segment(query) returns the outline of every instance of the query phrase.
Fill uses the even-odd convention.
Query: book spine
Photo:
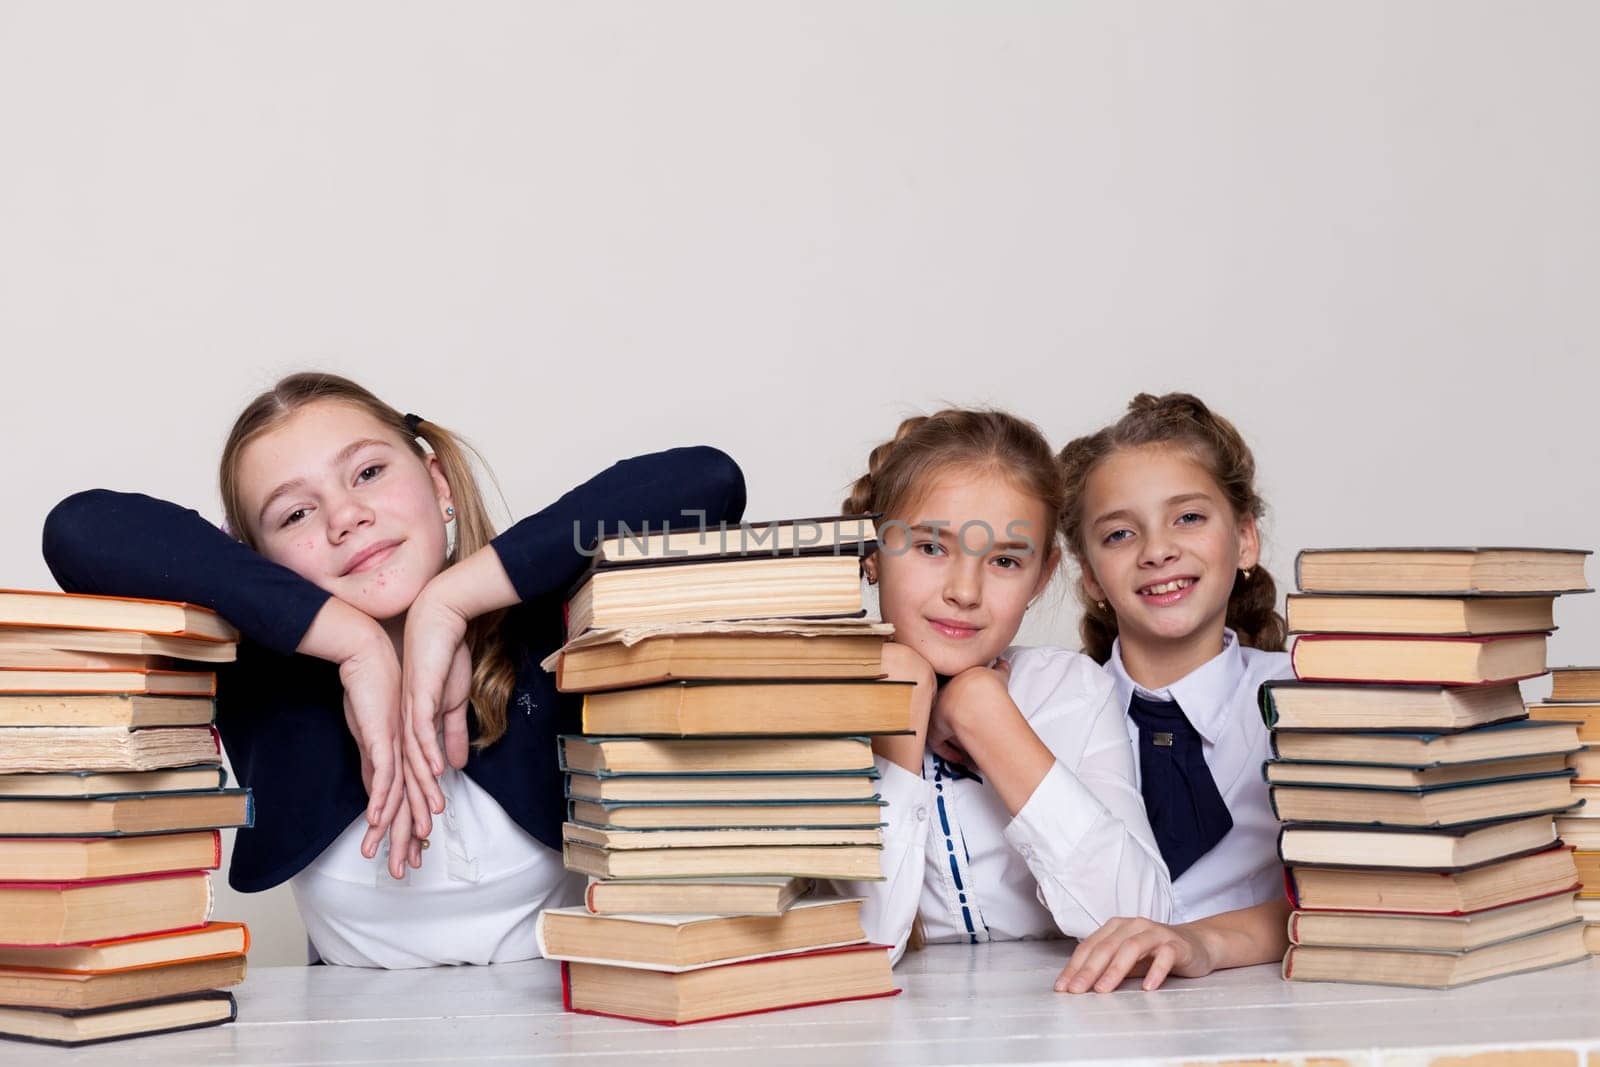
[[[220,756],[222,753],[222,747],[220,739],[220,733],[214,725],[208,727],[216,752]]]
[[[1294,565],[1294,570],[1295,586],[1297,590],[1304,590],[1302,575],[1302,563],[1306,552],[1302,550],[1296,554]]]
[[[1301,913],[1297,911],[1292,911],[1289,917],[1287,928],[1288,939],[1291,945],[1299,944],[1299,932],[1298,928],[1301,917]]]
[[[213,860],[211,866],[213,869],[220,868],[221,854],[220,831],[212,830],[213,848]]]
[[[1285,866],[1284,871],[1285,887],[1286,895],[1293,908],[1297,909],[1301,907],[1297,884],[1294,877],[1293,868]]]
[[[536,947],[540,956],[544,958],[549,958],[550,954],[545,934],[547,910],[542,909],[537,915],[535,923],[535,933]],[[565,976],[565,962],[562,969]]]
[[[247,789],[245,792],[245,807],[243,828],[250,828],[254,826],[255,820],[255,808],[253,796],[253,792]]]
[[[1258,703],[1264,724],[1270,729],[1275,726],[1278,720],[1278,713],[1270,685],[1264,684],[1258,690]]]
[[[562,1003],[563,1009],[569,1013],[575,1010],[572,1005],[570,969],[570,964],[562,960],[561,965]]]
[[[599,914],[595,905],[595,891],[597,883],[591,879],[586,887],[584,897],[584,904],[587,911],[591,914]]]
[[[1292,973],[1293,967],[1293,962],[1297,946],[1291,945],[1286,952],[1282,964],[1282,978],[1287,981],[1294,981]]]
[[[1287,830],[1287,827],[1280,827],[1276,840],[1276,849],[1278,857],[1281,863],[1287,863],[1284,851],[1284,841]]]

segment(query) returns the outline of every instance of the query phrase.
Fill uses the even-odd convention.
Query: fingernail
[[[1067,992],[1067,983],[1058,980],[1053,987],[1055,992]]]

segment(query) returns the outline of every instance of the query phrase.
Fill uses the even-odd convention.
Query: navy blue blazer
[[[237,662],[218,665],[217,725],[235,775],[256,794],[256,824],[237,833],[228,883],[241,892],[263,891],[292,877],[319,855],[367,806],[357,748],[346,727],[337,665],[293,652],[330,593],[225,535],[196,512],[148,496],[93,489],[67,498],[50,512],[43,530],[43,551],[53,575],[65,591],[186,601],[213,608],[242,632]],[[624,459],[499,535],[492,543],[522,601],[506,615],[506,646],[519,669],[502,738],[484,750],[472,749],[465,770],[524,830],[558,851],[565,810],[555,737],[579,729],[580,698],[559,693],[539,662],[564,642],[563,598],[589,562],[576,546],[593,539],[597,526],[691,524],[680,512],[704,510],[708,524],[741,519],[746,498],[742,473],[730,456],[704,445]]]

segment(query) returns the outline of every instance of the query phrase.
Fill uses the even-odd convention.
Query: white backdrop
[[[1269,516],[1269,564],[1283,586],[1298,547],[1344,543],[1497,543],[1590,546],[1600,542],[1594,403],[1600,323],[1600,66],[1593,62],[1600,7],[1582,2],[880,3],[77,3],[0,1],[0,431],[8,474],[0,586],[48,586],[37,544],[43,514],[66,492],[93,485],[155,492],[218,515],[214,467],[226,429],[243,402],[282,373],[309,366],[353,375],[393,403],[465,432],[490,457],[512,511],[527,512],[620,455],[696,440],[723,446],[745,465],[752,518],[827,512],[900,417],[945,402],[1003,404],[1037,421],[1058,443],[1114,417],[1133,391],[1192,388],[1236,420],[1256,447]],[[303,958],[291,899],[285,891],[219,901],[218,916],[253,921],[259,964]],[[1560,603],[1554,661],[1600,661],[1600,598]],[[1025,636],[1073,644],[1071,599],[1045,602]]]

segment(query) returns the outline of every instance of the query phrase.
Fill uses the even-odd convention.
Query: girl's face
[[[396,434],[357,406],[320,400],[301,408],[276,428],[255,438],[240,453],[237,468],[239,497],[258,549],[265,555],[381,622],[405,613],[426,582],[443,569],[446,549],[445,510],[452,498],[435,458],[420,459]]]
[[[895,641],[913,648],[940,674],[949,675],[992,662],[1014,639],[1030,600],[1045,588],[1055,568],[1054,525],[1044,504],[989,473],[952,470],[943,473],[908,513],[880,524],[880,549],[865,564],[869,578],[879,582],[882,617],[895,626]]]
[[[1260,552],[1255,518],[1236,516],[1210,472],[1181,448],[1154,445],[1118,451],[1095,467],[1084,489],[1084,586],[1091,599],[1107,601],[1114,610],[1122,639],[1154,647],[1166,642],[1220,641],[1237,570],[1256,566]]]

